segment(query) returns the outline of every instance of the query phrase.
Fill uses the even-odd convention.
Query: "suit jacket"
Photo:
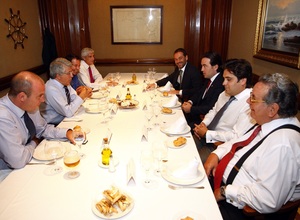
[[[194,127],[194,123],[199,124],[202,120],[200,119],[200,115],[204,115],[208,113],[208,112],[214,105],[218,98],[220,93],[224,92],[224,86],[222,85],[224,80],[222,71],[215,79],[210,86],[208,90],[203,98],[202,97],[205,91],[207,83],[208,83],[208,79],[205,79],[201,88],[197,93],[193,95],[190,99],[193,103],[190,113],[185,115],[190,126]]]
[[[174,71],[174,72],[165,78],[161,79],[156,82],[158,86],[163,86],[169,81],[171,82],[175,90],[182,90],[182,100],[187,100],[199,90],[201,86],[201,82],[203,81],[202,76],[196,67],[191,64],[187,62],[184,73],[181,87],[177,80],[179,75],[179,70],[177,66]]]

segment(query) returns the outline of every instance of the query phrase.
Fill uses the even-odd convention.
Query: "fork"
[[[55,164],[55,161],[51,161],[46,163],[41,162],[31,163],[26,164],[28,165],[51,165]]]
[[[174,190],[187,188],[194,189],[204,189],[204,186],[180,186],[168,185],[169,188]]]

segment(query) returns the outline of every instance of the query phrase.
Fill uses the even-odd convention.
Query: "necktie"
[[[235,153],[237,151],[243,147],[248,145],[257,135],[260,131],[261,130],[261,126],[257,126],[256,128],[250,136],[249,138],[243,141],[239,142],[233,144],[231,149],[220,161],[216,169],[214,180],[214,189],[218,189],[220,187],[222,180],[223,175],[226,168],[230,160],[231,160]]]
[[[95,82],[92,72],[91,67],[88,68],[90,78],[90,82],[93,83]]]
[[[211,82],[210,78],[207,83],[206,88],[203,94],[202,99],[204,98],[206,93],[208,90],[211,83]]]
[[[216,114],[212,121],[211,122],[208,126],[208,130],[214,130],[223,114],[230,104],[235,98],[236,97],[232,96],[230,98],[224,105]]]
[[[179,80],[177,80],[180,85],[181,85],[182,79],[182,72],[184,71],[180,70],[179,69],[178,79]]]
[[[28,144],[33,138],[36,134],[36,129],[34,124],[32,120],[29,116],[27,112],[25,110],[25,113],[23,115],[25,124],[28,130],[30,136],[27,141]]]
[[[65,91],[67,99],[68,104],[70,104],[70,93],[67,87],[68,86],[64,86]]]

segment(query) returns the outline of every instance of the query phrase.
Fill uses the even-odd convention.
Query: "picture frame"
[[[254,48],[254,57],[260,59],[298,69],[300,69],[300,29],[294,28],[295,22],[300,28],[300,0],[296,0],[287,4],[284,8],[281,8],[275,4],[275,0],[260,0],[259,3]],[[298,22],[295,21],[299,18]]]
[[[112,44],[162,44],[162,30],[163,6],[110,6],[111,16],[111,34]]]

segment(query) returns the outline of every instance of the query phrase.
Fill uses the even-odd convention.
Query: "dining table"
[[[179,220],[188,217],[195,220],[215,220],[222,219],[217,203],[202,164],[189,127],[178,133],[169,133],[167,128],[179,119],[185,119],[179,103],[173,106],[171,114],[165,114],[160,111],[158,115],[153,115],[149,122],[146,116],[147,111],[153,110],[155,106],[163,107],[174,95],[165,95],[158,89],[146,90],[147,84],[165,76],[165,73],[156,73],[154,77],[150,77],[145,73],[135,73],[136,80],[132,80],[133,73],[121,73],[118,79],[114,78],[114,73],[110,73],[104,78],[107,82],[116,81],[112,86],[100,87],[93,90],[93,96],[85,101],[73,117],[64,119],[57,127],[72,128],[79,125],[86,134],[85,143],[80,146],[72,144],[65,140],[55,140],[61,144],[63,152],[73,149],[78,151],[81,157],[79,165],[73,169],[79,172],[78,178],[70,178],[66,175],[69,170],[64,164],[63,154],[59,154],[55,164],[46,165],[53,158],[46,158],[43,149],[48,140],[43,140],[37,147],[30,163],[41,163],[33,165],[29,164],[21,169],[15,169],[0,184],[0,219],[5,220],[50,220],[71,219],[75,220],[92,219],[167,220]],[[116,188],[130,199],[130,204],[124,212],[118,209],[116,213],[106,216],[96,208],[96,204],[104,198],[103,191]],[[145,150],[153,150],[153,145],[158,143],[165,146],[167,150],[165,157],[152,161],[148,177],[142,164],[141,153]],[[198,161],[196,175],[191,179],[181,179],[171,175],[175,168],[183,170],[194,161]],[[112,152],[113,166],[102,165],[102,153],[105,137],[108,141],[108,145]],[[130,105],[123,105],[119,102],[125,100],[128,87],[134,104]],[[185,138],[186,143],[179,147],[173,145],[174,140],[181,136]],[[61,171],[52,175],[47,174],[47,170],[54,166],[59,166]],[[145,183],[146,177],[154,183],[150,186]]]

